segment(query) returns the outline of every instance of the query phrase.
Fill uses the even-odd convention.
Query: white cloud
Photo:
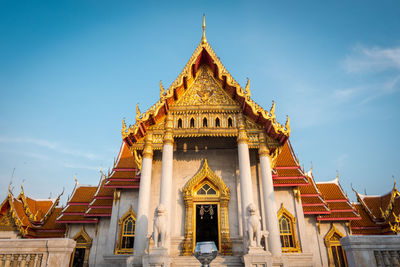
[[[352,75],[356,74],[363,79],[356,88],[335,91],[334,96],[338,98],[347,99],[355,97],[361,99],[360,104],[365,104],[381,96],[392,94],[400,90],[400,47],[391,47],[387,48],[375,47],[366,47],[359,45],[353,49],[351,54],[348,55],[344,61],[344,67],[347,73]]]
[[[354,87],[352,88],[342,89],[338,89],[333,91],[333,97],[338,100],[343,101],[345,101],[353,97],[359,93],[362,88],[358,87]]]
[[[13,138],[2,136],[0,136],[0,143],[4,143],[8,144],[10,143],[25,144],[31,144],[46,148],[53,151],[64,154],[78,157],[85,158],[90,160],[94,160],[99,158],[98,156],[92,153],[88,152],[84,152],[67,148],[55,142],[48,141],[48,140],[29,138]]]
[[[63,163],[64,167],[68,168],[77,169],[82,169],[95,170],[99,171],[101,169],[98,167],[87,165],[77,164],[67,163]]]
[[[378,47],[368,48],[361,46],[357,46],[353,49],[353,53],[347,56],[344,63],[346,71],[350,73],[358,73],[373,72],[382,71],[390,69],[395,69],[400,70],[400,47],[386,48],[382,48]]]

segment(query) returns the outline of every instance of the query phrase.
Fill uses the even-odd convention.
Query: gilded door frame
[[[334,261],[334,257],[331,250],[332,246],[341,246],[341,245],[340,241],[331,239],[333,238],[335,234],[339,236],[341,238],[345,236],[345,235],[340,232],[335,226],[332,222],[332,224],[330,230],[329,230],[324,239],[328,254],[329,262],[329,266],[331,267],[335,267]],[[343,267],[347,267],[348,266],[346,254],[342,246],[342,250],[345,266]]]
[[[205,158],[202,168],[195,176],[191,178],[182,191],[185,204],[185,231],[184,240],[182,246],[182,255],[188,256],[193,254],[195,243],[195,230],[196,232],[195,218],[196,212],[195,205],[200,204],[218,204],[218,216],[219,238],[219,250],[222,255],[232,255],[232,243],[230,239],[228,213],[228,204],[230,197],[230,188],[228,188],[220,177],[219,177],[209,168],[207,160]],[[196,195],[197,190],[207,182],[207,183],[216,189],[217,194],[204,196]]]
[[[77,241],[80,236],[81,237],[86,241],[84,242],[77,242],[76,245],[76,246],[73,251],[71,257],[70,266],[72,267],[74,259],[75,254],[75,250],[78,248],[83,248],[85,249],[84,260],[83,266],[85,267],[89,266],[89,259],[90,249],[92,244],[92,240],[85,230],[84,226],[82,225],[80,230],[77,234],[76,233],[72,239],[76,241]]]

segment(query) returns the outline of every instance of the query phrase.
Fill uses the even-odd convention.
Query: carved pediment
[[[235,100],[231,99],[221,86],[213,77],[211,71],[207,65],[202,65],[199,70],[198,74],[193,83],[187,90],[174,106],[240,106]]]
[[[10,217],[7,213],[5,214],[0,215],[0,231],[4,231],[15,230],[14,224],[11,222],[11,218]]]

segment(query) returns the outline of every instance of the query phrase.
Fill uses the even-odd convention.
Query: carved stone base
[[[267,252],[261,247],[249,247],[248,252],[248,254],[244,255],[243,258],[244,263],[246,267],[249,266],[268,267],[272,267],[272,257],[270,253],[271,252]]]
[[[150,254],[144,255],[142,259],[143,259],[143,267],[169,267],[171,263],[171,259],[166,248],[152,248]]]

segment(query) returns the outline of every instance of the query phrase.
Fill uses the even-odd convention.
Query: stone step
[[[237,267],[243,267],[244,265],[240,256],[218,256],[211,262],[210,266],[213,267],[232,267],[230,266]],[[171,266],[173,267],[177,267],[192,266],[200,267],[201,265],[197,259],[193,256],[178,256],[172,258]]]

